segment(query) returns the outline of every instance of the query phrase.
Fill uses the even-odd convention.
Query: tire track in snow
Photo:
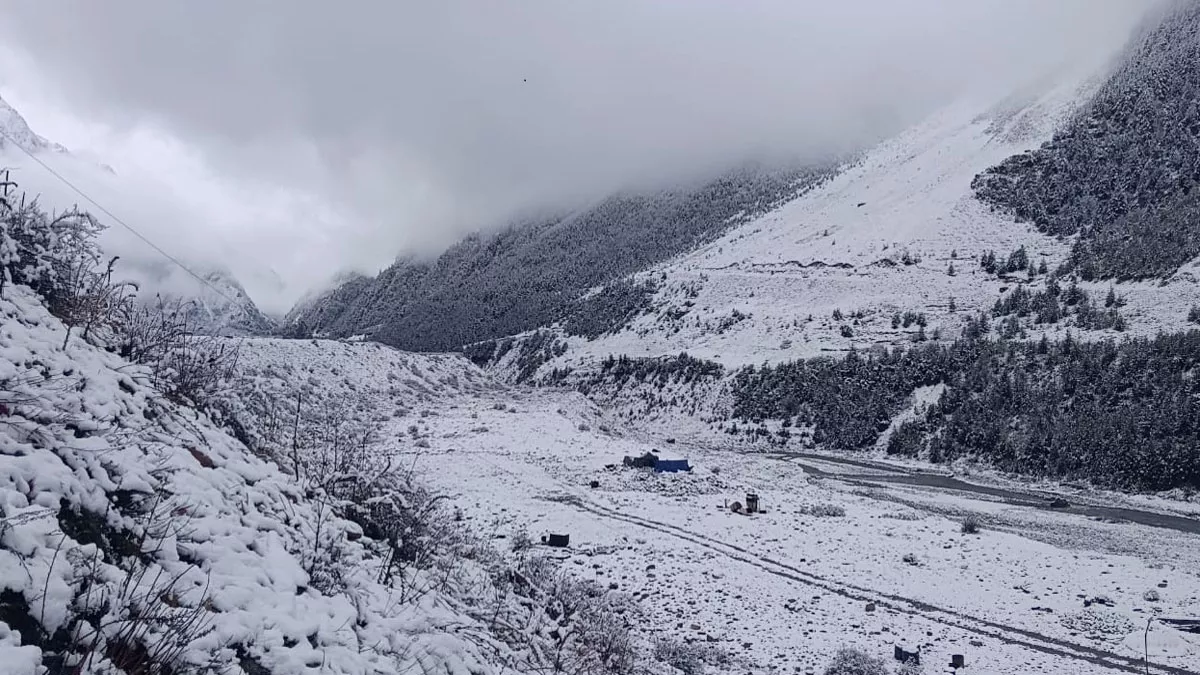
[[[1104,650],[1051,637],[1026,629],[972,616],[914,599],[878,591],[821,576],[768,557],[759,555],[741,547],[666,523],[621,512],[583,499],[572,493],[569,498],[554,500],[603,518],[616,520],[662,533],[715,552],[731,559],[751,565],[766,573],[817,588],[856,601],[873,603],[878,606],[977,635],[1061,658],[1086,662],[1112,670],[1141,674],[1196,675],[1200,673],[1175,666],[1146,663],[1141,659],[1128,657]]]

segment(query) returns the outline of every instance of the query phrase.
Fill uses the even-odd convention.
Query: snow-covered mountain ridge
[[[264,335],[274,330],[274,321],[265,316],[230,272],[188,260],[189,267],[203,278],[202,282],[118,228],[116,223],[105,222],[110,228],[103,243],[111,256],[132,250],[140,252],[137,256],[123,255],[115,270],[116,275],[140,285],[143,300],[156,303],[155,296],[187,304],[190,308],[188,319],[197,332],[216,335],[237,334]],[[35,133],[21,114],[7,102],[0,98],[0,128],[4,136],[0,141],[0,168],[9,169],[9,178],[28,199],[36,198],[46,210],[61,212],[78,205],[103,221],[107,219],[69,187],[50,174],[38,162],[43,162],[76,184],[98,190],[97,197],[103,200],[115,195],[124,195],[128,188],[111,168],[76,155],[66,148]]]
[[[583,324],[570,318],[521,335],[467,346],[472,360],[511,380],[572,386],[645,428],[687,422],[697,434],[763,443],[919,457],[940,463],[970,457],[1014,473],[1096,481],[1107,486],[1141,490],[1194,489],[1200,482],[1199,437],[1176,420],[1193,418],[1200,395],[1191,371],[1200,360],[1200,256],[1195,230],[1194,136],[1200,124],[1189,93],[1200,84],[1193,61],[1174,57],[1200,44],[1200,2],[1182,2],[1134,40],[1113,65],[995,101],[963,101],[875,148],[814,188],[692,250],[590,293],[581,301],[596,318]],[[899,419],[922,389],[941,392],[917,417]]]
[[[69,152],[65,147],[52,142],[33,132],[24,118],[6,101],[0,98],[0,130],[3,136],[0,140],[0,149],[7,143],[14,143],[25,150],[35,153],[46,151],[65,153]]]

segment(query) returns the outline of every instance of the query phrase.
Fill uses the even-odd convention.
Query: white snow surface
[[[834,480],[817,480],[781,457],[664,439],[673,429],[661,426],[656,437],[631,433],[581,395],[520,389],[454,403],[427,420],[430,445],[418,458],[434,482],[454,496],[469,518],[495,523],[498,537],[526,529],[533,535],[570,534],[571,546],[562,556],[578,574],[635,595],[647,611],[646,633],[683,632],[739,657],[728,672],[819,673],[838,646],[852,644],[890,660],[894,644],[921,651],[934,673],[956,653],[966,655],[970,673],[1118,673],[1112,654],[1140,668],[1142,632],[1149,617],[1193,615],[1200,602],[1200,537],[1131,524],[1113,524],[951,493],[900,487],[859,488]],[[1200,638],[1154,623],[1152,663],[1200,673]],[[690,474],[662,474],[620,467],[622,457],[651,451],[690,459],[695,468]],[[725,506],[753,491],[767,512],[751,516],[734,514]],[[960,533],[960,519],[973,512],[985,523],[979,536]],[[816,517],[806,512],[819,504],[843,508],[844,517]],[[1096,596],[1112,603],[1083,606]]]
[[[1200,600],[1200,538],[1149,527],[1101,522],[945,492],[817,479],[786,458],[702,443],[670,419],[659,420],[655,434],[638,432],[578,393],[502,385],[457,355],[412,355],[370,343],[246,338],[241,343],[238,397],[303,388],[315,405],[350,404],[381,425],[384,449],[408,463],[501,547],[517,533],[571,535],[567,549],[550,549],[574,575],[635,598],[642,608],[638,630],[644,637],[681,636],[723,650],[732,658],[709,673],[816,673],[846,643],[889,658],[894,645],[915,649],[934,667],[964,653],[972,673],[1106,673],[1141,661],[1141,633],[1148,617],[1192,615]],[[108,503],[115,489],[169,493],[165,507],[187,515],[187,530],[154,545],[154,564],[183,577],[177,594],[185,607],[204,598],[216,617],[213,631],[188,649],[189,659],[238,661],[230,646],[240,643],[273,672],[384,673],[436,667],[451,673],[500,672],[479,646],[453,629],[471,621],[455,598],[433,593],[416,603],[401,603],[371,576],[355,576],[348,595],[327,597],[311,588],[298,554],[321,515],[293,480],[196,414],[161,401],[129,365],[74,338],[62,351],[62,327],[19,288],[5,290],[0,341],[0,379],[41,417],[8,413],[0,427],[0,502],[5,520],[0,582],[46,612],[38,619],[49,628],[64,621],[67,596],[94,547],[64,539],[54,516],[63,505],[88,507],[126,525],[137,525]],[[1156,622],[1151,629],[1151,672],[1200,672],[1200,639]],[[622,457],[651,451],[692,460],[694,472],[669,475],[619,468]],[[34,674],[38,650],[0,626],[0,651],[8,672]],[[745,517],[724,507],[757,492],[766,512]],[[982,518],[980,535],[961,534],[958,521],[969,512]],[[341,539],[355,526],[334,518],[323,525]],[[350,564],[368,555],[360,542],[344,542]],[[843,509],[843,516],[810,516],[813,507]]]
[[[8,285],[0,301],[0,590],[16,592],[28,604],[30,616],[49,634],[82,608],[70,603],[85,578],[94,578],[93,603],[104,597],[117,609],[125,599],[170,597],[181,613],[199,607],[209,628],[185,646],[184,663],[240,673],[238,648],[273,673],[377,673],[436,672],[460,675],[497,672],[492,654],[463,634],[477,624],[464,613],[458,600],[435,591],[411,602],[398,602],[395,590],[378,582],[360,527],[327,513],[274,465],[261,460],[203,416],[167,402],[146,383],[143,371],[72,336],[63,349],[64,329],[25,288]],[[314,589],[301,559],[318,536],[338,550],[346,576],[344,592],[326,595]],[[137,564],[99,551],[68,514],[87,511],[86,526],[127,529],[148,573],[130,577]],[[36,675],[40,653],[29,638],[0,621],[0,670],[15,675]],[[146,498],[143,514],[120,504],[120,495]],[[104,672],[102,660],[97,658],[86,672]]]

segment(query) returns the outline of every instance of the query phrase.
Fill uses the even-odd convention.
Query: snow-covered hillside
[[[1069,255],[1070,242],[1047,236],[977,201],[970,188],[974,176],[1008,157],[1041,144],[1093,90],[1085,80],[994,104],[964,103],[948,108],[911,130],[875,148],[831,180],[795,200],[678,259],[638,276],[658,283],[652,310],[617,333],[593,340],[559,333],[569,350],[544,364],[542,374],[556,367],[586,367],[609,355],[657,356],[687,353],[732,367],[810,357],[849,349],[908,344],[922,327],[915,324],[893,326],[893,316],[909,312],[924,315],[924,333],[949,339],[959,336],[966,319],[989,307],[1025,277],[990,274],[981,269],[979,257],[990,250],[1002,258],[1023,246],[1032,260],[1055,270]],[[1128,301],[1123,311],[1134,334],[1186,328],[1188,308],[1200,301],[1199,263],[1193,262],[1166,282],[1116,283],[1114,290]],[[1080,284],[1096,297],[1104,297],[1110,283]],[[1049,336],[1062,335],[1064,325],[1048,327]],[[1094,337],[1115,336],[1114,331],[1095,331]]]
[[[420,419],[452,400],[489,391],[483,374],[461,356],[412,356],[372,344],[188,336],[173,314],[135,310],[96,249],[94,223],[84,217],[53,220],[33,207],[0,203],[0,660],[0,670],[14,675],[227,673],[244,675],[437,673],[451,675],[558,672],[635,675],[651,660],[650,645],[631,631],[636,601],[565,573],[553,559],[527,546],[495,546],[488,530],[469,522],[393,445],[398,434],[418,449],[430,446],[415,424],[403,435],[384,423],[412,415],[405,405],[422,405]]]
[[[399,602],[398,591],[379,582],[368,561],[375,557],[359,526],[335,516],[274,465],[259,459],[204,417],[166,401],[144,382],[142,370],[77,338],[64,341],[64,328],[26,289],[8,286],[0,303],[0,547],[0,653],[6,674],[35,675],[59,662],[86,659],[84,672],[102,672],[105,663],[255,673],[381,673],[437,665],[439,672],[485,672],[492,657],[454,631],[474,623],[448,596],[434,591],[419,602]],[[340,570],[338,586],[321,585],[313,565],[325,546]]]

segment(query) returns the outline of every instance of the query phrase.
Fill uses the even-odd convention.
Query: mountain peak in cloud
[[[20,113],[2,98],[0,98],[0,132],[4,133],[0,140],[0,148],[9,143],[13,143],[32,153],[47,151],[66,153],[70,152],[64,146],[50,141],[34,132]]]

